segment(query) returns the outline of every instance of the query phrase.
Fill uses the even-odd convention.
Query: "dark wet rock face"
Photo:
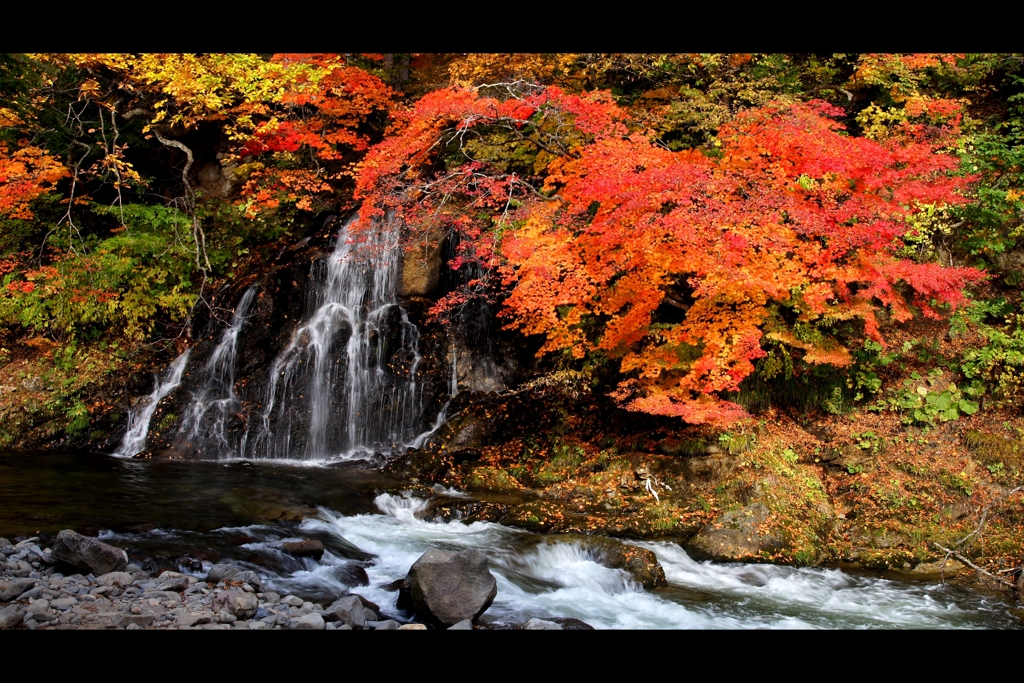
[[[466,619],[475,620],[490,606],[497,594],[497,581],[489,570],[486,556],[477,550],[467,550],[460,552],[437,550],[429,550],[414,563],[401,590],[406,599],[401,602],[409,605],[423,621],[447,628]]]
[[[66,529],[59,532],[54,542],[51,554],[54,560],[65,562],[84,571],[98,575],[123,570],[128,564],[127,553],[122,549],[113,547],[94,538],[81,535],[71,530]]]

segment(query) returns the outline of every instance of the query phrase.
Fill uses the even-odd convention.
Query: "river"
[[[573,617],[599,628],[658,629],[725,628],[1020,628],[1024,612],[1007,598],[958,585],[910,581],[831,568],[798,569],[774,566],[696,562],[671,541],[637,543],[657,553],[670,585],[647,592],[624,572],[600,565],[578,544],[489,523],[429,522],[421,519],[429,501],[403,492],[401,482],[374,470],[277,462],[182,462],[134,460],[87,453],[0,453],[0,536],[10,538],[73,528],[127,549],[132,559],[150,570],[172,568],[200,575],[218,560],[229,559],[258,571],[273,589],[324,603],[352,589],[394,614],[397,593],[389,588],[427,548],[478,549],[486,553],[498,582],[498,597],[480,621],[495,627],[509,627],[533,617]],[[328,550],[320,560],[292,557],[278,549],[282,542],[310,537],[322,539]]]

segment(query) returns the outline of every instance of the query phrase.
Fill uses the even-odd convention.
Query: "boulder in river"
[[[689,555],[697,560],[708,560],[721,562],[758,560],[762,550],[777,550],[781,544],[777,539],[763,536],[758,527],[769,517],[769,509],[762,503],[758,502],[741,509],[723,514],[692,538],[685,546]]]
[[[475,549],[458,552],[439,550],[428,550],[412,565],[400,592],[407,598],[401,602],[409,605],[421,619],[440,626],[448,627],[466,619],[475,620],[491,605],[497,593],[497,581],[489,570],[486,556]]]
[[[100,575],[125,569],[128,563],[128,558],[125,550],[103,543],[97,539],[81,535],[68,528],[59,532],[54,542],[51,554],[53,559],[64,562],[89,573]]]
[[[562,625],[552,621],[537,618],[532,618],[520,627],[523,630],[563,630]]]

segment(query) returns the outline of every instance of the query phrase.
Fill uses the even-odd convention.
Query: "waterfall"
[[[257,290],[251,287],[245,291],[236,307],[230,324],[224,331],[219,342],[204,367],[200,387],[193,394],[179,430],[179,436],[203,447],[198,452],[225,454],[236,450],[229,441],[227,423],[230,416],[240,413],[241,405],[235,391],[235,364],[238,348],[238,338]]]
[[[166,370],[163,378],[155,377],[155,386],[153,392],[147,397],[138,401],[129,412],[128,429],[115,455],[121,457],[131,457],[144,450],[149,429],[150,421],[160,401],[172,392],[179,386],[191,349],[186,349]],[[142,411],[138,412],[140,402],[143,406]]]
[[[319,459],[343,457],[408,445],[416,437],[422,410],[422,393],[416,375],[420,363],[419,332],[397,300],[396,287],[402,253],[398,221],[384,220],[371,230],[351,233],[351,219],[339,232],[331,255],[324,261],[315,261],[311,274],[311,295],[307,303],[307,314],[272,365],[262,415],[248,446],[251,457]]]

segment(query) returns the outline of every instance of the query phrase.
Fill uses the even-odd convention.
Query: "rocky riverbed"
[[[332,630],[474,630],[474,621],[492,604],[498,588],[484,555],[476,550],[457,552],[432,550],[425,553],[396,588],[400,593],[399,603],[419,619],[413,621],[404,614],[389,615],[373,602],[353,592],[326,606],[265,589],[258,573],[225,563],[212,566],[204,578],[166,570],[154,576],[128,560],[125,551],[66,529],[59,534],[50,547],[42,547],[39,537],[31,537],[14,544],[0,537],[3,571],[0,580],[0,629],[77,629]],[[577,619],[551,620],[532,618],[516,626],[526,630],[592,629]],[[93,568],[112,569],[97,575]]]

